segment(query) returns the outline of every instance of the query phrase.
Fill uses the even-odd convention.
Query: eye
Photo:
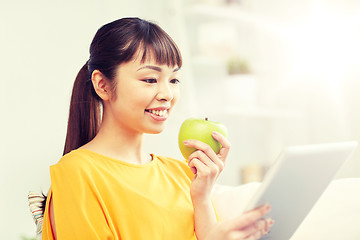
[[[141,81],[148,83],[155,83],[158,81],[156,79],[150,78],[148,79],[144,79]]]
[[[170,83],[177,84],[181,83],[179,82],[181,81],[177,79],[174,79],[170,80]]]

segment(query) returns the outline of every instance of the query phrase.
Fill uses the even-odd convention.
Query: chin
[[[143,131],[141,132],[148,134],[158,134],[164,131],[167,125],[165,122],[159,122],[155,124],[153,123],[144,125],[142,129]]]
[[[158,134],[162,133],[165,129],[165,126],[159,126],[154,128],[148,129],[147,128],[147,132],[146,130],[145,133],[150,134]]]
[[[148,134],[161,134],[159,133],[163,132],[164,129],[160,129],[162,130],[153,130],[145,132]]]

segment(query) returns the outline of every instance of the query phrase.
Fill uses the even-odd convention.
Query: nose
[[[170,84],[171,83],[162,82],[164,83],[159,84],[158,87],[157,100],[162,101],[171,101],[173,99],[174,95],[173,90]]]

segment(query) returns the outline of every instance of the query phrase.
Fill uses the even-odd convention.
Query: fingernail
[[[216,131],[213,131],[212,134],[214,136],[218,136],[220,134]]]
[[[185,145],[189,145],[189,141],[188,140],[184,140],[183,143]]]
[[[269,222],[269,226],[273,226],[275,222],[273,219],[270,219]]]
[[[265,210],[268,211],[272,210],[271,209],[271,206],[268,204],[265,205]]]

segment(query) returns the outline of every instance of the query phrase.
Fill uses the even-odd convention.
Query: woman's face
[[[137,58],[126,63],[120,64],[117,70],[115,79],[116,83],[116,90],[113,97],[104,104],[104,118],[110,118],[115,123],[114,127],[119,127],[125,130],[137,133],[159,133],[164,130],[166,122],[172,109],[177,102],[180,94],[178,77],[179,71],[178,66],[170,67],[166,65],[159,65],[151,58],[143,63]]]

